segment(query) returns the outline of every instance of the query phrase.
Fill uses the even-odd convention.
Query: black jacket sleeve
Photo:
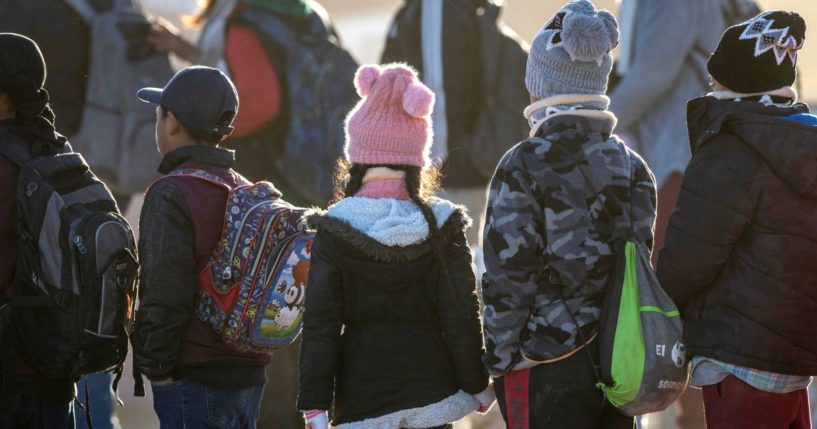
[[[446,345],[454,365],[455,373],[461,389],[468,393],[478,394],[488,386],[488,375],[481,361],[484,351],[479,312],[479,304],[476,292],[476,281],[471,265],[472,257],[463,231],[447,248],[445,256],[447,268],[447,280],[444,270],[438,283],[438,316]]]
[[[755,203],[752,188],[753,177],[760,163],[757,157],[734,136],[723,135],[708,142],[695,153],[685,173],[677,208],[670,218],[664,246],[659,255],[657,273],[662,286],[674,301],[681,308],[691,299],[711,286],[727,262],[734,246],[751,220]]]
[[[335,376],[339,363],[342,320],[342,276],[341,271],[330,258],[324,240],[329,239],[320,230],[316,235],[311,250],[309,279],[305,299],[305,308],[300,360],[300,388],[298,400],[298,409],[306,411],[315,409],[328,410],[332,403]]]
[[[196,269],[194,228],[183,196],[176,186],[166,180],[157,183],[146,196],[141,214],[140,225],[139,252],[143,263],[139,297],[140,303],[136,319],[136,328],[134,334],[134,359],[136,367],[151,380],[164,379],[172,374],[181,345],[181,333],[193,314],[196,289]]]

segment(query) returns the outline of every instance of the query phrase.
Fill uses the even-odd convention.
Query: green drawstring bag
[[[619,255],[603,307],[599,327],[600,355],[599,376],[601,380],[597,386],[604,391],[607,399],[623,413],[633,416],[664,410],[679,398],[688,384],[689,371],[683,339],[683,328],[679,312],[675,304],[662,288],[650,264],[650,250],[645,244],[627,241]]]
[[[677,306],[662,288],[650,263],[650,248],[639,240],[628,239],[619,247],[615,266],[605,295],[598,327],[599,354],[600,362],[596,363],[588,348],[584,347],[599,380],[597,387],[603,390],[608,401],[624,414],[634,416],[664,410],[678,399],[687,387],[689,379],[689,368],[683,336],[683,326]],[[588,185],[599,194],[582,168],[578,168]],[[633,237],[632,224],[629,231],[619,231],[618,237]],[[579,329],[579,334],[584,344],[588,343]],[[608,210],[604,209],[609,218],[616,218]],[[573,317],[562,296],[567,313]],[[632,170],[629,175],[631,185],[633,174]],[[632,223],[633,215],[631,210],[630,217]],[[562,149],[569,158],[569,153]]]

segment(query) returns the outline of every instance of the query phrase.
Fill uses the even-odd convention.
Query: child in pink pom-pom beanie
[[[428,154],[433,130],[430,118],[435,95],[417,79],[416,72],[403,64],[362,67],[358,71],[354,81],[361,100],[347,117],[345,159],[340,163],[344,178],[338,189],[339,200],[326,211],[310,215],[309,222],[317,231],[313,246],[301,352],[299,409],[303,410],[310,429],[327,428],[327,410],[332,409],[331,423],[340,428],[442,428],[476,410],[486,412],[494,400],[493,389],[480,361],[483,349],[475,280],[464,232],[470,222],[464,208],[432,196],[435,185]]]

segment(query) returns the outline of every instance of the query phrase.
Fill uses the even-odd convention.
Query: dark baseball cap
[[[172,112],[179,121],[187,127],[206,133],[217,135],[229,136],[233,131],[232,123],[238,111],[239,102],[235,87],[230,79],[218,69],[202,66],[193,66],[181,70],[168,82],[164,88],[143,88],[137,92],[137,97],[143,101],[161,106],[165,111]]]

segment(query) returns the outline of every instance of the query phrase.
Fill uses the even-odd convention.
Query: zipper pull
[[[87,252],[87,247],[86,247],[82,238],[80,235],[76,235],[73,240],[73,242],[77,248],[80,253],[80,254],[85,255]]]

